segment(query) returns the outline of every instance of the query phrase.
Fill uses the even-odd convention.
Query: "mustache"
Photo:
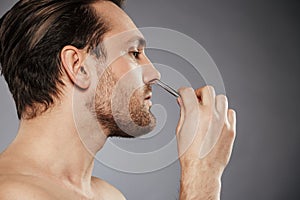
[[[149,84],[145,84],[147,85],[144,85],[143,89],[145,94],[147,94],[151,92],[152,92],[152,86]]]

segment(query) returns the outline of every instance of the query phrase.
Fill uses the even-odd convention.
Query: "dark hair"
[[[17,112],[19,119],[25,116],[25,110],[27,119],[33,118],[49,109],[54,102],[54,98],[58,98],[61,93],[59,88],[64,85],[61,79],[62,71],[60,57],[60,53],[64,46],[68,45],[72,45],[80,49],[87,48],[89,53],[93,53],[100,57],[103,53],[101,48],[97,48],[100,44],[103,38],[103,34],[109,30],[109,26],[102,17],[97,14],[91,4],[102,0],[21,0],[0,19],[0,52],[1,74],[3,74],[15,101]],[[105,0],[112,2],[121,7],[124,0]]]

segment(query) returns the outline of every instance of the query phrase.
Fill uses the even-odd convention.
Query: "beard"
[[[98,122],[108,137],[115,137],[132,138],[144,135],[148,133],[153,130],[156,125],[156,120],[153,114],[151,113],[149,105],[146,104],[145,98],[152,90],[150,85],[145,85],[136,89],[126,88],[126,80],[119,82],[112,72],[110,66],[105,71],[100,78],[99,83],[96,90],[95,101],[95,111],[97,118]]]

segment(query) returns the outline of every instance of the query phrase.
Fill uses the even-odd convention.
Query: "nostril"
[[[156,84],[157,80],[160,80],[156,78],[151,80],[147,83],[151,85]]]
[[[146,65],[148,66],[144,66],[143,71],[143,80],[145,84],[154,84],[157,79],[159,80],[161,76],[159,72],[157,70],[153,65]]]
[[[159,71],[155,70],[157,71],[157,80],[160,80],[161,79],[161,75]]]

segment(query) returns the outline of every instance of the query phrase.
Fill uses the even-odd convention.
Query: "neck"
[[[21,120],[18,135],[15,140],[10,146],[5,153],[14,156],[19,160],[23,160],[26,163],[30,163],[30,167],[24,172],[28,175],[38,176],[55,179],[71,189],[78,190],[78,192],[87,194],[91,192],[91,179],[94,162],[94,156],[103,146],[106,140],[105,136],[98,131],[97,125],[91,126],[91,120],[87,117],[82,117],[80,123],[75,123],[75,120],[71,111],[68,107],[61,106],[58,108],[54,108],[50,111],[34,119],[28,120]],[[24,166],[22,166],[22,170],[24,171]]]

